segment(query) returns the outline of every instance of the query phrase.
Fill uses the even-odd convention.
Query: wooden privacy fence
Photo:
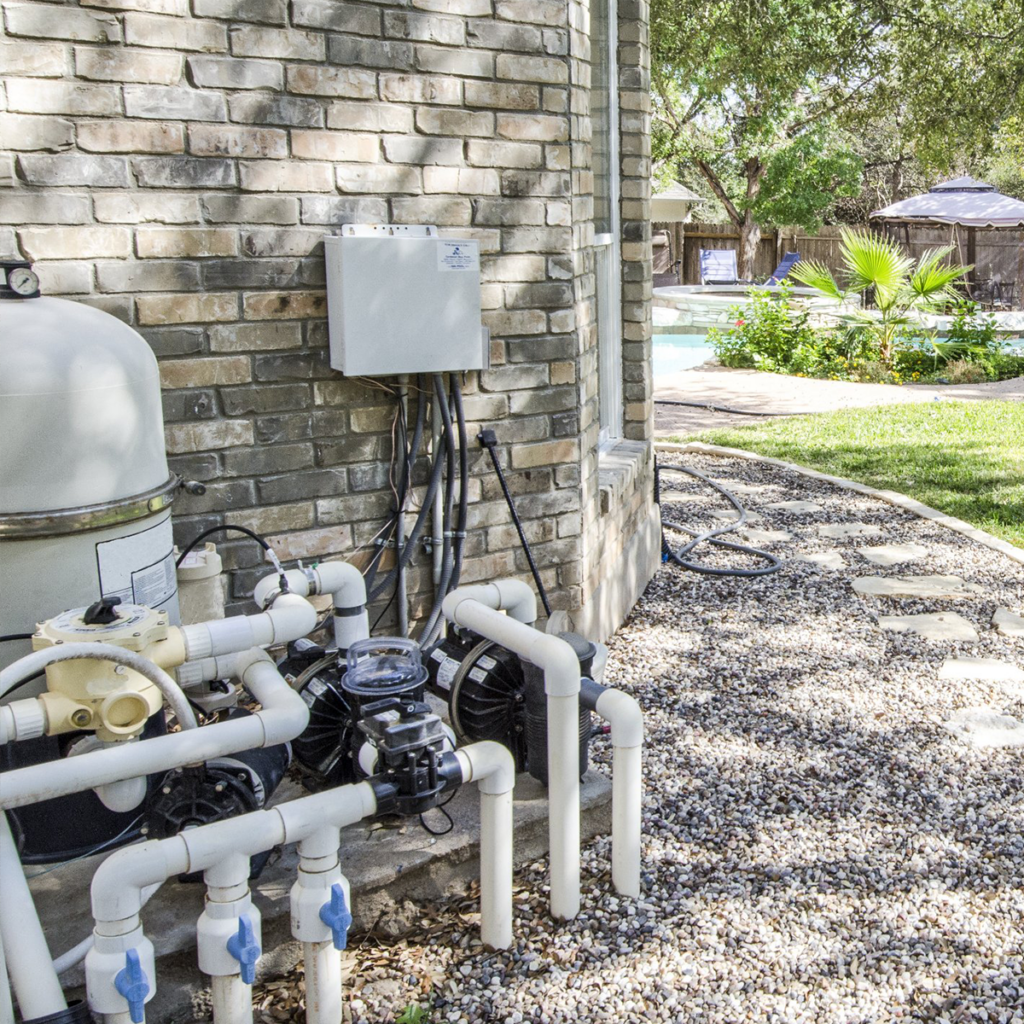
[[[763,280],[771,274],[785,251],[799,251],[802,258],[823,262],[836,275],[842,268],[839,245],[842,229],[838,226],[823,226],[817,234],[811,236],[799,228],[784,228],[763,234],[755,258],[754,274],[756,280]],[[682,255],[681,284],[700,284],[699,249],[739,249],[739,234],[731,224],[690,223],[686,224],[656,224],[652,225],[655,232],[667,231],[672,241],[673,261]],[[976,274],[979,279],[997,278],[1006,282],[1017,281],[1019,290],[1023,285],[1020,266],[1024,252],[1024,231],[977,229]],[[952,227],[914,227],[910,228],[909,254],[917,259],[928,249],[950,244],[958,247],[952,258],[967,263],[966,230],[959,228],[959,237]],[[899,241],[904,248],[908,248],[901,226]]]

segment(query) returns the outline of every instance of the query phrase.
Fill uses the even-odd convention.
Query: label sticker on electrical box
[[[172,599],[176,588],[175,562],[171,550],[173,542],[169,517],[156,526],[132,535],[98,543],[96,547],[97,563],[101,593],[106,596],[120,596],[124,602],[142,604],[157,609]]]
[[[439,241],[437,246],[438,262],[438,270],[443,272],[458,271],[479,271],[479,258],[477,245],[463,241]]]

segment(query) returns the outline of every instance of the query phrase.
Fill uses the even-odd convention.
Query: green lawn
[[[775,420],[753,426],[708,431],[686,438],[753,451],[881,488],[901,492],[977,526],[1016,545],[1024,547],[1024,404],[992,401],[958,402],[951,401],[852,410]]]

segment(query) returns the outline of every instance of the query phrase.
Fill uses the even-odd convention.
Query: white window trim
[[[603,307],[598,302],[599,416],[601,423],[599,438],[599,451],[613,447],[623,436],[622,309],[620,194],[621,188],[620,150],[620,116],[618,94],[618,67],[617,63],[618,33],[617,0],[608,0],[608,51],[606,55],[609,71],[609,133],[608,146],[611,231],[594,235],[595,273],[600,274],[600,264],[604,262],[605,280],[596,283],[597,292],[604,290],[606,301]],[[602,403],[601,396],[613,395],[609,405]],[[607,252],[603,259],[598,256],[598,248]]]

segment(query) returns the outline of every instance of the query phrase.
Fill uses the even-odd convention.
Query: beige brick
[[[358,433],[370,433],[381,432],[390,430],[394,417],[394,408],[385,406],[352,409],[350,416],[351,429]]]
[[[547,145],[545,148],[545,158],[544,165],[548,170],[555,171],[566,171],[570,169],[571,157],[571,152],[569,146],[559,145]]]
[[[543,311],[537,310],[491,310],[482,314],[483,321],[493,334],[502,337],[544,334],[547,327],[547,318]]]
[[[9,35],[35,37],[46,39],[84,40],[100,42],[118,42],[121,38],[120,24],[116,18],[110,15],[66,6],[55,8],[47,4],[19,3],[4,3],[3,8],[5,26]]]
[[[208,17],[234,22],[238,21],[282,25],[287,22],[287,0],[192,0],[193,12],[197,17]]]
[[[379,12],[368,7],[336,0],[292,0],[293,24],[314,28],[318,28],[348,34],[377,36],[380,32],[381,19]]]
[[[578,442],[574,440],[558,440],[526,445],[517,445],[512,448],[512,467],[519,469],[531,468],[544,465],[556,465],[579,460]]]
[[[502,19],[518,23],[530,23],[548,26],[563,26],[567,24],[566,4],[560,0],[497,0],[496,7],[497,16]]]
[[[141,13],[128,13],[124,17],[126,43],[144,47],[205,52],[225,52],[227,48],[227,29],[217,22],[186,19]]]
[[[569,80],[567,62],[556,58],[544,57],[522,56],[511,54],[499,54],[496,61],[496,71],[499,78],[522,82],[537,82],[547,84],[566,84]]]
[[[462,89],[460,82],[456,79],[436,76],[390,74],[380,74],[380,94],[382,99],[397,102],[428,103],[446,105],[457,105],[461,103]]]
[[[18,232],[18,239],[26,258],[32,260],[55,259],[117,258],[131,256],[131,232],[126,228],[85,226],[67,227],[27,228]]]
[[[342,164],[336,167],[336,180],[338,189],[342,192],[351,193],[418,193],[422,191],[421,174],[420,168],[409,165],[357,164],[347,165]]]
[[[61,225],[86,223],[91,220],[89,213],[89,197],[84,194],[63,193],[47,190],[43,192],[13,191],[0,199],[0,223],[16,224],[56,224]]]
[[[412,134],[414,113],[411,108],[397,104],[377,103],[335,102],[328,109],[328,127],[333,129],[358,130],[376,132],[398,132]]]
[[[291,134],[292,155],[299,159],[324,160],[335,162],[376,162],[380,155],[379,141],[375,135],[324,131],[305,131],[293,130]]]
[[[244,316],[246,320],[323,318],[327,311],[326,293],[305,291],[297,292],[278,291],[270,292],[247,293],[243,297]]]
[[[29,42],[15,42],[0,42],[0,74],[15,76],[40,77],[59,77],[64,74],[66,66],[66,48],[58,44],[35,41]]]
[[[236,255],[238,249],[238,238],[235,229],[219,228],[179,228],[145,227],[136,230],[136,243],[137,255],[141,258],[204,257]]]
[[[99,221],[107,223],[137,224],[147,222],[170,223],[194,223],[200,220],[199,200],[195,197],[180,195],[137,193],[123,194],[97,194],[93,200],[95,217]]]
[[[465,45],[466,39],[466,30],[464,21],[458,17],[447,17],[434,14],[422,14],[405,11],[397,11],[389,10],[384,13],[384,33],[385,37],[435,43],[458,47]]]
[[[208,156],[282,158],[287,156],[287,132],[282,129],[220,125],[189,125],[189,148],[191,153],[198,156]]]
[[[258,192],[276,191],[295,192],[333,192],[333,168],[327,163],[303,163],[267,160],[240,163],[239,168],[242,190]]]
[[[471,17],[482,17],[491,15],[491,0],[412,0],[412,6],[418,9],[443,14],[461,15]]]
[[[121,110],[121,96],[119,87],[108,85],[86,85],[76,82],[51,81],[42,79],[11,79],[6,82],[8,109],[14,112],[48,114],[109,115],[119,114]]]
[[[172,454],[181,454],[204,451],[211,451],[235,446],[250,445],[254,443],[254,434],[252,422],[241,420],[219,420],[168,425],[165,429],[165,436],[168,452]]]
[[[298,222],[299,207],[298,200],[290,197],[267,196],[209,195],[203,198],[203,206],[207,220],[216,223],[234,222],[241,223],[272,224],[293,224]]]
[[[198,87],[229,89],[257,89],[266,88],[280,91],[284,80],[284,72],[280,63],[276,62],[213,56],[192,56],[187,59],[191,81]]]
[[[416,124],[419,131],[425,134],[455,136],[490,136],[494,131],[494,116],[488,112],[475,112],[438,108],[419,108],[416,113]]]
[[[309,256],[321,246],[324,230],[284,228],[261,228],[242,231],[242,253],[255,257]],[[318,254],[322,257],[322,249]]]
[[[179,54],[149,52],[140,50],[99,48],[76,46],[75,51],[75,69],[79,77],[91,80],[173,85],[179,82],[183,67],[183,59]]]
[[[492,78],[494,73],[494,57],[492,53],[478,50],[457,49],[422,44],[415,46],[416,69],[429,73],[482,78]]]
[[[550,380],[552,385],[570,384],[575,382],[576,378],[575,364],[569,360],[564,362],[554,362],[550,364]]]
[[[184,323],[226,322],[236,320],[238,313],[237,295],[232,292],[214,293],[155,295],[144,295],[136,297],[136,308],[139,322],[144,325]]]
[[[268,541],[281,558],[286,559],[314,558],[346,553],[352,548],[351,528],[345,525],[314,529],[295,533],[286,533],[269,537]]]
[[[465,100],[467,106],[476,107],[534,110],[540,106],[540,88],[535,85],[493,83],[490,82],[466,82],[465,87]]]
[[[191,359],[163,360],[160,365],[161,386],[166,389],[173,389],[245,383],[251,380],[251,366],[248,356],[228,356]]]
[[[215,352],[252,352],[256,351],[294,349],[302,346],[302,332],[300,323],[280,322],[246,323],[213,326],[209,331],[210,351]]]
[[[497,133],[504,138],[518,140],[560,142],[568,139],[568,120],[562,117],[532,114],[497,114]]]
[[[54,152],[68,148],[73,144],[74,134],[74,126],[71,121],[49,116],[38,116],[0,113],[0,150],[29,151],[41,150]]]
[[[544,154],[540,145],[531,143],[470,139],[467,143],[467,160],[472,165],[503,168],[536,168],[543,165]]]
[[[180,124],[153,122],[97,121],[80,123],[78,127],[78,143],[80,148],[92,152],[117,153],[184,153],[184,131]]]
[[[481,272],[482,280],[502,282],[535,282],[544,281],[547,276],[545,256],[513,255],[492,258],[482,261]]]
[[[444,196],[423,196],[414,198],[397,198],[391,201],[393,213],[397,223],[428,223],[438,225],[469,225],[472,212],[470,200],[466,198],[455,198]]]
[[[375,72],[352,68],[342,68],[320,67],[312,65],[298,65],[287,68],[287,91],[302,95],[317,95],[355,99],[374,99],[376,95],[377,77]]]
[[[81,0],[82,6],[95,7],[113,10],[128,10],[167,15],[184,16],[188,14],[188,5],[187,0]]]
[[[423,172],[423,181],[424,191],[431,193],[451,193],[471,196],[500,195],[500,181],[499,172],[487,169],[441,167],[424,167]]]
[[[231,36],[231,51],[234,55],[315,61],[324,61],[326,52],[323,33],[293,29],[280,29],[251,26],[232,27]]]
[[[297,530],[312,526],[315,518],[313,502],[302,502],[293,504],[277,505],[257,509],[228,512],[225,516],[225,521],[230,524],[244,526],[266,537],[276,531]]]

